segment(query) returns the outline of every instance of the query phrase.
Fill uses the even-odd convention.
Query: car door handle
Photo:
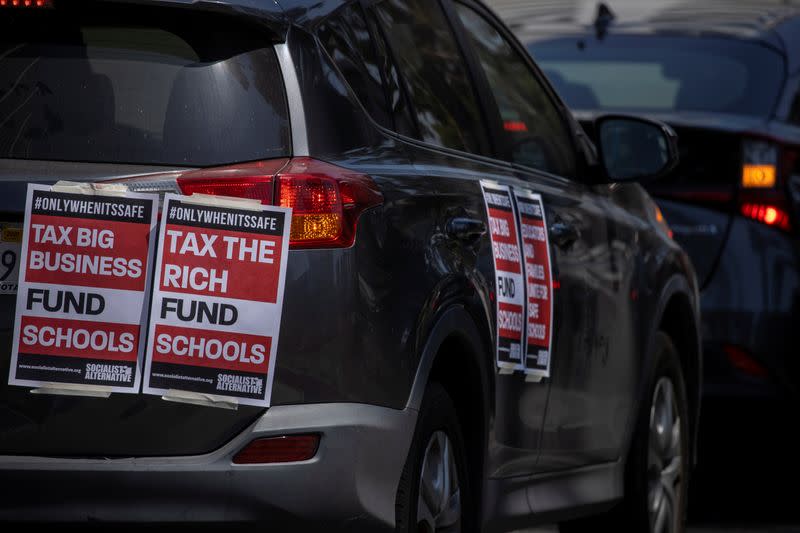
[[[552,224],[549,231],[549,235],[552,242],[561,249],[567,249],[580,238],[580,232],[574,225],[561,222],[557,222]]]
[[[447,222],[446,229],[447,234],[452,237],[464,241],[474,241],[486,234],[487,229],[485,223],[480,220],[462,217],[454,217]]]

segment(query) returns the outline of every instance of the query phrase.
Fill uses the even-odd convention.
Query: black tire
[[[675,493],[677,519],[671,533],[684,533],[685,529],[689,476],[690,449],[688,404],[685,383],[677,351],[670,337],[662,332],[657,332],[655,341],[653,370],[648,381],[626,466],[624,499],[608,513],[563,523],[559,526],[562,533],[584,533],[602,531],[623,531],[653,533],[648,510],[649,484],[652,477],[648,464],[651,409],[653,405],[656,387],[663,377],[670,381],[674,391],[675,405],[680,421],[680,440],[681,444],[679,477],[680,482]]]
[[[403,533],[418,533],[426,530],[419,527],[417,521],[418,501],[422,466],[425,452],[431,439],[437,432],[442,431],[447,435],[453,452],[460,493],[460,516],[457,526],[436,531],[459,533],[478,531],[477,527],[468,518],[473,511],[471,487],[466,461],[466,451],[462,432],[455,407],[449,395],[442,386],[435,382],[428,385],[422,403],[409,453],[399,483],[396,500],[396,531]]]

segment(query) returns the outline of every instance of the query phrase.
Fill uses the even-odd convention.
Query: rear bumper
[[[754,361],[763,368],[764,360],[759,354],[759,345],[739,340],[734,337],[723,341],[704,342],[704,370],[703,397],[711,401],[716,400],[720,401],[742,399],[766,400],[784,397],[790,397],[794,388],[792,384],[786,382],[782,379],[777,379],[770,374],[763,375],[759,373],[754,374],[736,367],[729,359],[724,350],[724,345],[733,345],[747,354]],[[782,356],[785,354],[772,352],[771,357]]]
[[[394,530],[395,495],[416,423],[416,412],[358,404],[316,404],[271,407],[253,426],[216,451],[202,456],[100,460],[1,456],[0,521],[111,522],[267,522],[272,526],[302,526],[304,531],[313,529],[357,531]],[[310,461],[265,465],[233,465],[230,459],[253,438],[307,432],[322,433],[318,454]]]
[[[800,243],[780,231],[734,216],[726,244],[715,271],[701,295],[702,336],[704,343],[704,396],[709,397],[765,397],[797,394],[800,390],[800,361],[797,356],[797,348],[800,344]],[[748,364],[736,366],[726,349],[738,351]]]

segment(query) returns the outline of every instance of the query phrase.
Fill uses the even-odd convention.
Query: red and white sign
[[[153,243],[158,196],[149,194],[121,193],[111,196],[54,191],[48,186],[30,184],[27,196],[9,383],[13,385],[36,386],[67,384],[106,388],[112,392],[138,393],[143,336],[140,325],[144,322],[144,300],[149,291],[148,265],[152,263]]]
[[[553,304],[552,293],[552,277],[549,244],[544,206],[540,195],[528,191],[515,189],[516,204],[518,215],[525,269],[526,314],[525,325],[526,331],[525,374],[549,377],[551,357]]]
[[[269,406],[281,318],[291,219],[291,209],[251,204],[208,205],[194,198],[169,194],[166,199],[162,216],[145,367],[145,393],[165,395],[172,390],[235,398],[238,403],[263,406]]]
[[[513,198],[509,187],[489,181],[481,181],[481,185],[488,218],[495,271],[496,289],[496,339],[496,359],[498,367],[503,371],[523,370],[524,314],[524,290],[523,265]]]

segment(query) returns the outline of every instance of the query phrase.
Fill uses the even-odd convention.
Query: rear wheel
[[[647,406],[641,411],[635,432],[626,472],[625,498],[619,505],[607,514],[561,524],[561,532],[578,533],[602,530],[610,530],[661,533],[683,533],[685,529],[688,477],[689,444],[687,395],[677,352],[671,339],[660,331],[656,336],[654,370],[648,381]]]
[[[411,448],[400,481],[397,498],[397,531],[405,533],[461,533],[474,530],[465,520],[465,510],[470,509],[471,501],[464,443],[456,411],[451,399],[443,387],[435,382],[428,386],[422,404]]]

